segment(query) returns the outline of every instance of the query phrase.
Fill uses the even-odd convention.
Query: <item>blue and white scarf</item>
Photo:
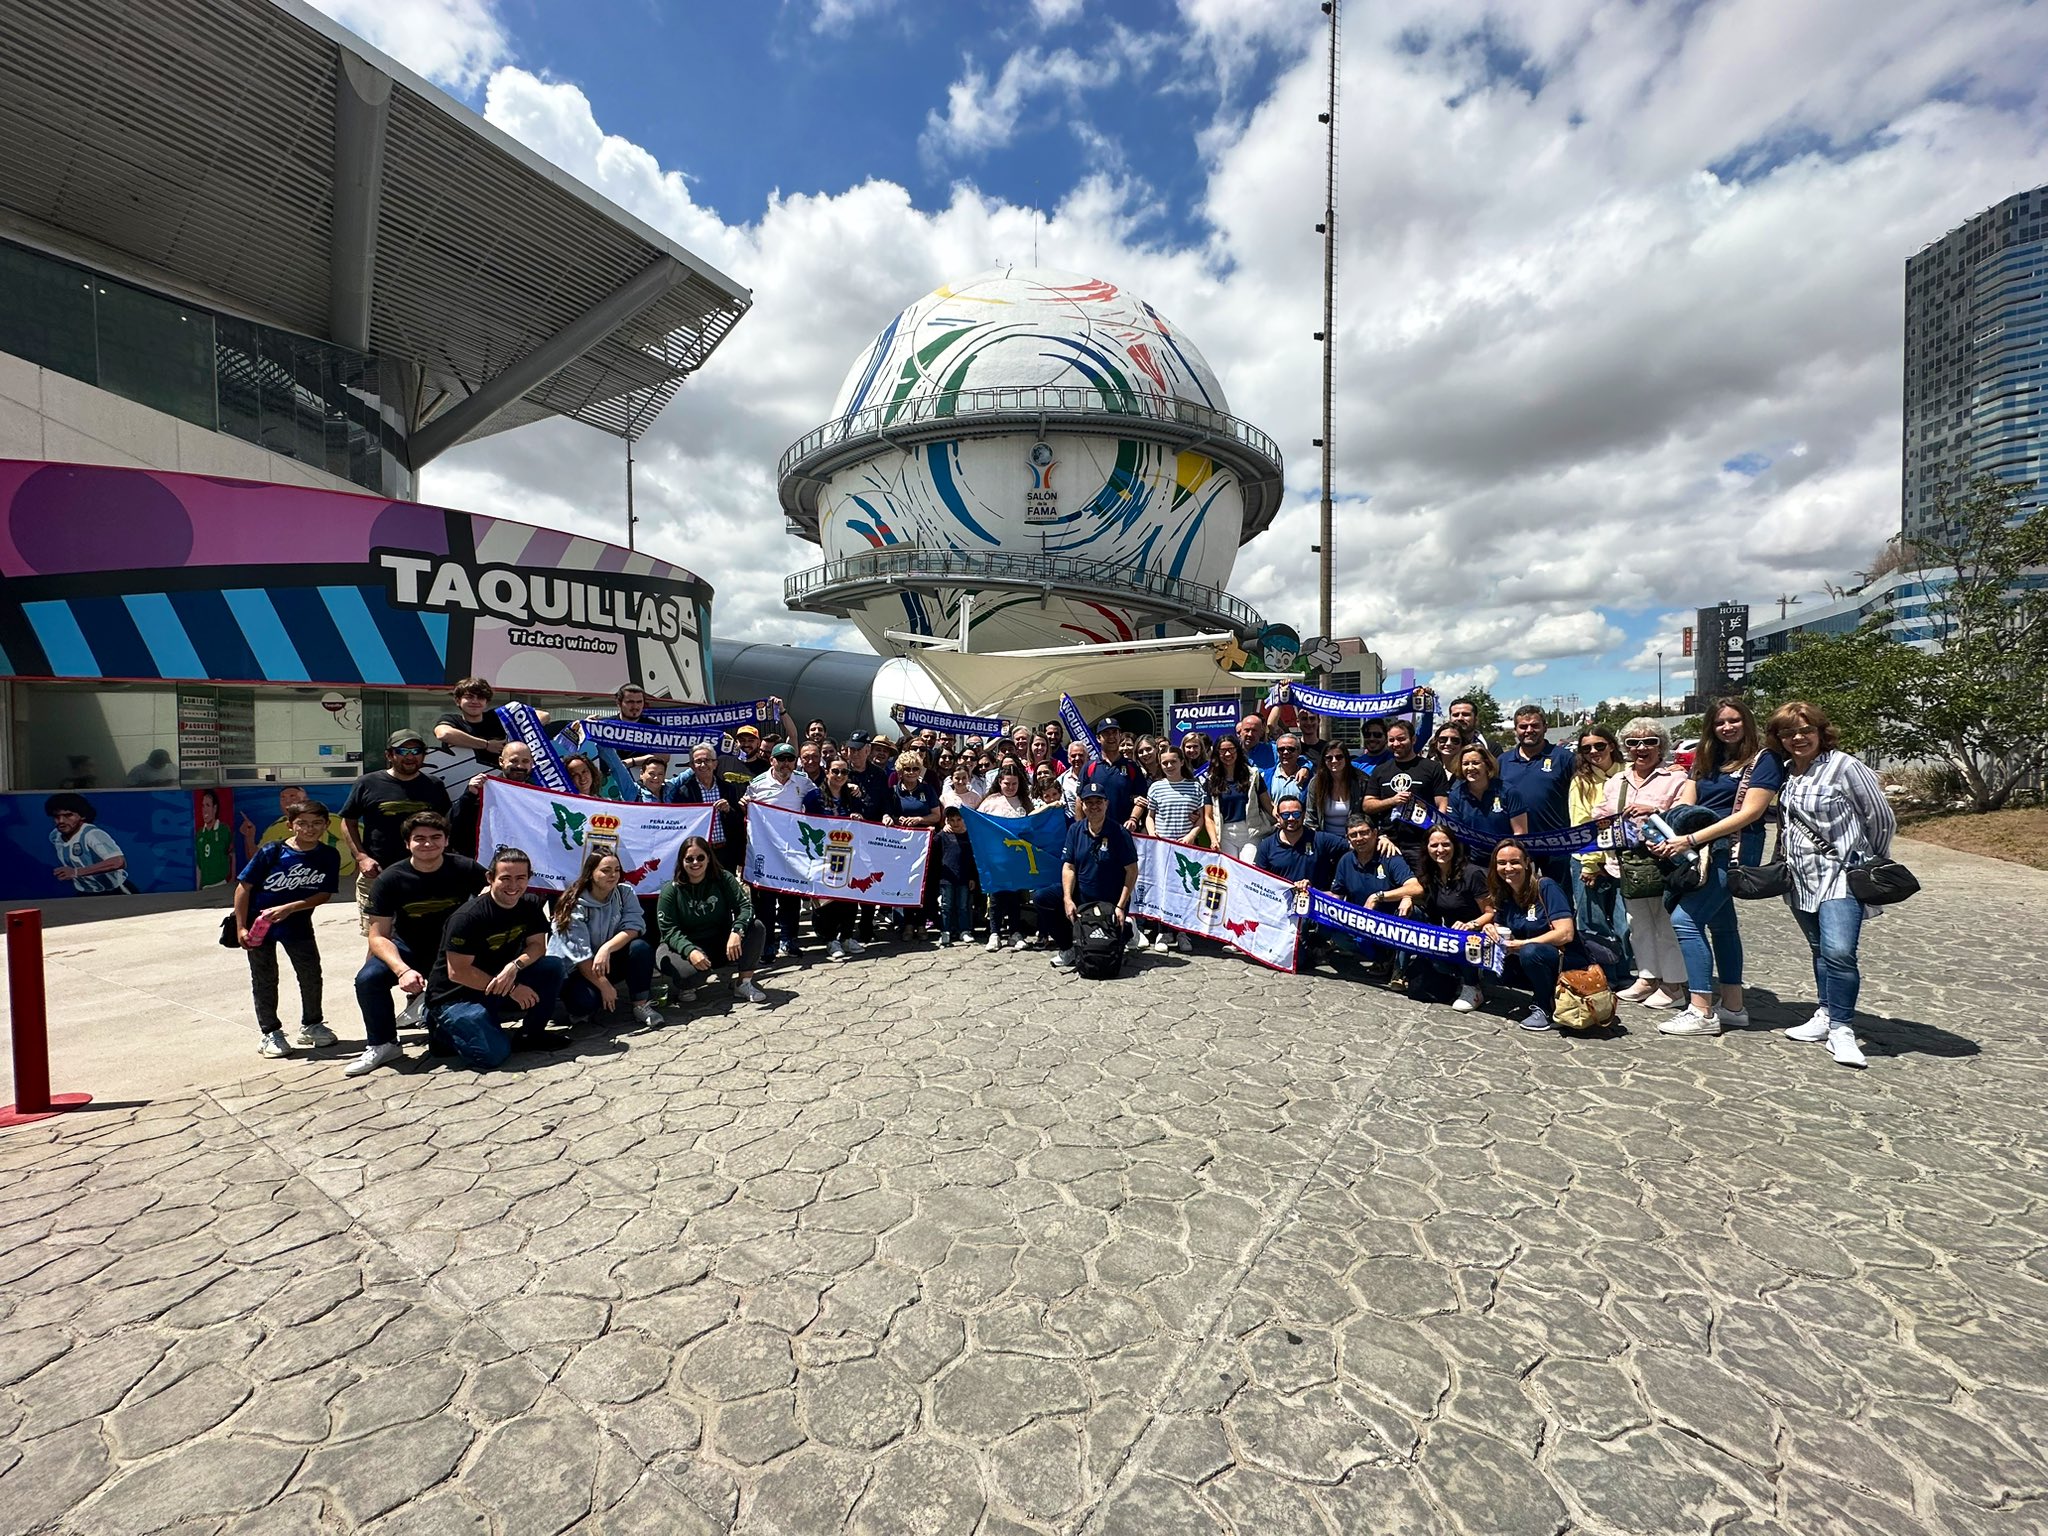
[[[1452,929],[1363,908],[1319,890],[1310,889],[1308,917],[1319,924],[1344,933],[1430,958],[1476,965],[1497,975],[1503,973],[1505,953],[1500,943],[1478,932]]]
[[[495,713],[504,726],[508,740],[521,742],[530,749],[534,762],[533,782],[554,793],[573,794],[577,792],[544,724],[531,706],[515,702],[496,708]]]
[[[1091,758],[1101,759],[1102,749],[1098,740],[1082,712],[1069,695],[1063,692],[1059,707],[1059,720],[1069,739],[1080,743],[1088,749]]]
[[[761,699],[732,704],[701,706],[648,706],[643,713],[642,720],[655,725],[727,730],[750,724],[758,725],[769,721],[771,712],[769,701]]]
[[[1308,713],[1327,718],[1363,719],[1392,714],[1410,714],[1418,708],[1417,695],[1427,693],[1426,689],[1418,687],[1394,693],[1371,695],[1355,695],[1326,691],[1300,683],[1289,683],[1275,688],[1268,695],[1269,705],[1290,701]],[[1284,701],[1279,696],[1282,688],[1287,695]]]
[[[725,732],[718,726],[657,724],[645,720],[630,722],[614,718],[592,718],[582,722],[583,741],[589,745],[636,753],[657,753],[670,756],[685,754],[700,744],[720,745]]]
[[[918,708],[911,706],[900,706],[896,716],[907,729],[916,730],[930,729],[943,734],[984,739],[1002,735],[1005,721],[998,717],[984,717]]]
[[[1591,822],[1555,831],[1496,837],[1416,801],[1406,809],[1389,811],[1386,818],[1407,822],[1425,831],[1440,825],[1461,842],[1482,851],[1489,851],[1503,841],[1514,841],[1533,856],[1545,856],[1615,852],[1638,841],[1640,830],[1634,824],[1620,821]]]

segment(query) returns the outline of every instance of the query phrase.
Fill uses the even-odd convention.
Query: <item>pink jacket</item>
[[[1641,820],[1672,807],[1691,780],[1686,770],[1667,758],[1639,785],[1634,782],[1632,770],[1625,769],[1615,774],[1606,782],[1601,803],[1603,816],[1621,815],[1626,820]],[[1605,861],[1608,874],[1619,874],[1619,866],[1611,856]],[[1623,786],[1628,789],[1625,811],[1622,802]]]

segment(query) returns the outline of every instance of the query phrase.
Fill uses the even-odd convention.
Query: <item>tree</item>
[[[1933,528],[1914,542],[1921,580],[1895,592],[1894,600],[1925,597],[1926,649],[1885,633],[1886,612],[1852,634],[1802,636],[1792,649],[1761,664],[1750,680],[1757,692],[1774,699],[1805,698],[1826,708],[1851,750],[1873,750],[1892,758],[1945,760],[1964,779],[1975,811],[2002,809],[2017,788],[2048,762],[2048,587],[2036,583],[2048,560],[2048,507],[2020,517],[2016,488],[1985,473],[1965,487],[1939,494]]]

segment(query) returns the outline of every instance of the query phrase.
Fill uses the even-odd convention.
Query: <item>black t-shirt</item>
[[[1414,795],[1411,804],[1435,811],[1437,798],[1448,793],[1448,777],[1439,764],[1418,755],[1403,765],[1390,758],[1372,769],[1368,777],[1370,798],[1377,800],[1388,799],[1406,788]],[[1413,861],[1422,853],[1426,831],[1390,809],[1378,819],[1386,835]]]
[[[1418,915],[1440,926],[1474,920],[1486,908],[1488,897],[1488,881],[1486,869],[1476,864],[1467,864],[1453,881],[1426,890],[1417,904]]]
[[[374,882],[365,911],[368,916],[391,918],[394,936],[412,958],[416,968],[431,968],[439,957],[444,931],[453,911],[481,890],[487,881],[484,869],[475,861],[450,851],[432,873],[417,870],[409,857],[390,865]]]
[[[402,828],[406,819],[417,812],[432,811],[447,817],[451,809],[448,793],[439,781],[423,773],[404,783],[396,779],[389,770],[376,770],[365,775],[354,784],[339,814],[358,823],[358,838],[364,850],[380,864],[392,864],[409,857]]]
[[[453,982],[447,969],[450,952],[465,954],[486,976],[493,975],[525,950],[529,936],[549,931],[550,923],[540,903],[529,895],[509,909],[499,906],[486,889],[462,903],[449,918],[442,947],[430,977],[427,997],[432,1005],[481,1000],[482,992]]]
[[[506,731],[503,722],[494,709],[487,709],[479,722],[469,722],[457,708],[441,714],[435,721],[436,727],[447,725],[479,738],[496,743],[503,743],[506,739]],[[479,762],[486,768],[496,768],[499,758],[499,748],[489,750],[471,749]]]

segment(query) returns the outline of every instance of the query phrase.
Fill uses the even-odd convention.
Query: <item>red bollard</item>
[[[90,1094],[50,1094],[46,1005],[41,936],[41,915],[38,909],[21,909],[6,913],[7,950],[15,1104],[12,1110],[0,1109],[0,1128],[38,1121],[91,1102]]]

